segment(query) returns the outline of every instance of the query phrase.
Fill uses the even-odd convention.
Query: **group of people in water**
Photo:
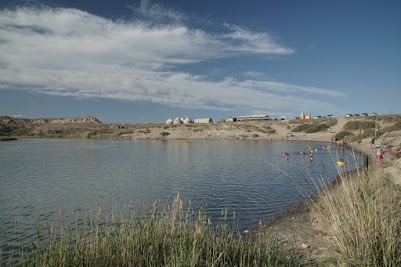
[[[306,151],[301,151],[300,154],[303,155],[309,155],[310,160],[313,161],[314,155],[315,154],[318,152],[318,148],[312,149],[314,148],[309,147]],[[282,156],[284,158],[287,160],[289,160],[289,153],[285,152],[287,153],[283,153]],[[330,150],[331,148],[330,144],[329,146],[325,147],[321,147],[325,150]]]

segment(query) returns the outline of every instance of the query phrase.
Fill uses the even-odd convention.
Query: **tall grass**
[[[172,204],[161,208],[159,203],[155,202],[150,212],[143,216],[142,212],[131,205],[105,216],[99,206],[94,214],[87,214],[84,226],[77,217],[75,225],[65,226],[62,222],[57,228],[54,223],[49,226],[48,231],[43,240],[35,245],[32,255],[20,259],[20,266],[300,266],[301,260],[293,251],[286,249],[276,240],[267,241],[261,239],[260,235],[242,235],[229,229],[225,220],[213,226],[203,211],[197,212],[190,208],[184,208],[178,194]],[[222,210],[223,215],[227,218],[227,210]],[[59,221],[63,221],[61,211]]]
[[[324,229],[328,232],[331,237],[334,246],[341,257],[343,262],[351,266],[401,266],[401,190],[386,178],[379,170],[363,173],[357,179],[351,179],[350,174],[342,174],[340,177],[340,185],[336,187],[322,190],[316,203],[313,210]]]
[[[321,230],[330,236],[334,249],[331,254],[333,258],[338,258],[337,263],[345,264],[345,266],[401,266],[401,187],[393,183],[389,178],[385,176],[380,168],[370,165],[368,171],[359,168],[355,153],[351,153],[355,162],[356,171],[351,172],[344,167],[336,167],[339,175],[336,183],[327,183],[326,177],[315,178],[311,177],[305,178],[310,190],[302,187],[291,176],[287,175],[305,198],[309,199],[312,206],[312,211],[317,219]],[[316,197],[308,193],[308,191],[316,192]],[[332,162],[336,162],[334,156]],[[349,161],[347,165],[353,165]]]

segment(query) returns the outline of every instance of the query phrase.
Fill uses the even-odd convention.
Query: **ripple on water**
[[[316,177],[323,173],[333,179],[336,173],[331,156],[320,150],[312,163],[298,153],[304,151],[310,146],[320,148],[319,144],[304,142],[263,142],[213,141],[170,141],[166,142],[152,141],[133,141],[34,139],[13,143],[12,146],[0,144],[0,161],[3,165],[0,169],[0,239],[6,243],[14,242],[29,243],[30,239],[34,239],[37,227],[45,229],[50,221],[59,221],[59,209],[63,209],[63,219],[74,221],[78,213],[78,221],[83,223],[83,217],[88,209],[95,210],[97,203],[101,205],[104,213],[109,213],[114,202],[127,203],[132,200],[149,205],[156,199],[160,199],[161,203],[169,203],[179,191],[184,203],[191,201],[194,209],[205,208],[208,215],[215,221],[222,220],[221,211],[228,206],[230,212],[235,211],[237,221],[241,229],[250,228],[261,220],[268,219],[285,209],[289,202],[299,199],[301,195],[294,183],[288,176],[304,187],[308,187],[303,178]],[[290,161],[285,161],[280,155],[287,150],[290,154]],[[3,257],[8,255],[8,245],[3,251]],[[320,161],[326,165],[325,171],[321,166]]]

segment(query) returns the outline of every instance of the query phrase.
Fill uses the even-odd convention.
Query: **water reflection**
[[[11,242],[21,242],[28,241],[34,236],[37,226],[46,227],[47,222],[59,220],[59,208],[64,211],[65,219],[75,220],[76,214],[82,214],[100,204],[106,214],[116,202],[128,203],[132,200],[149,205],[157,198],[162,203],[171,202],[178,191],[185,203],[192,202],[192,207],[196,209],[205,208],[208,215],[217,221],[221,219],[221,210],[227,207],[236,212],[236,219],[241,229],[246,229],[283,211],[289,203],[303,197],[289,176],[300,186],[310,193],[305,178],[318,178],[322,176],[333,180],[337,173],[332,156],[318,143],[300,142],[236,141],[133,141],[36,139],[12,142],[1,142],[0,147],[0,181],[2,185],[0,189],[0,238],[3,242],[3,257],[7,257],[7,244]],[[307,155],[300,154],[310,146],[318,149],[312,162]],[[281,156],[284,152],[289,153],[288,161]]]

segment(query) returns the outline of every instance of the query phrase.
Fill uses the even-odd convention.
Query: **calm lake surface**
[[[35,237],[37,225],[44,228],[48,222],[58,220],[60,207],[66,214],[94,208],[99,203],[105,211],[115,202],[126,203],[133,200],[150,205],[157,198],[163,203],[170,202],[179,191],[184,203],[192,202],[192,207],[196,209],[204,207],[208,216],[217,222],[220,218],[221,210],[227,207],[236,213],[237,222],[241,230],[247,229],[280,213],[287,207],[288,203],[303,197],[287,174],[308,191],[304,178],[323,176],[327,179],[333,180],[338,175],[332,156],[336,159],[336,149],[331,149],[331,154],[322,148],[323,143],[272,141],[151,141],[77,140],[55,139],[25,139],[11,142],[0,142],[0,237],[3,253],[3,259],[7,257],[10,244],[28,244]],[[299,151],[306,151],[308,147],[318,148],[312,162],[307,155],[301,155]],[[288,162],[280,155],[286,151],[290,154]],[[346,152],[345,156],[350,158],[350,153]]]

